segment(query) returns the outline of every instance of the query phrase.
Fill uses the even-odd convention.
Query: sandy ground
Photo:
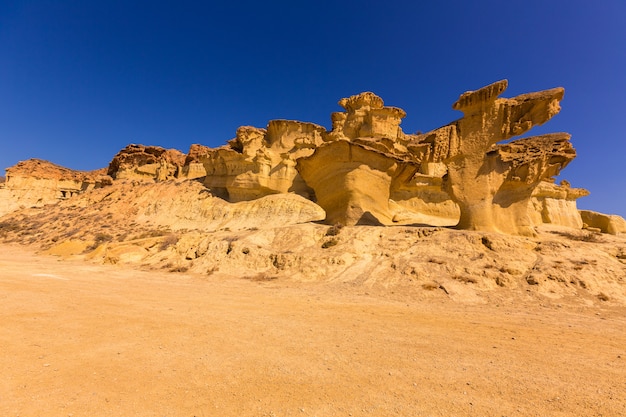
[[[302,284],[284,280],[256,281],[230,277],[144,271],[38,256],[20,246],[0,245],[0,416],[516,416],[626,416],[626,308],[590,306],[574,302],[557,306],[519,297],[500,304],[464,304],[442,297],[420,300],[337,284]]]

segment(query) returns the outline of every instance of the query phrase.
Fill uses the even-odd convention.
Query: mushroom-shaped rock
[[[500,142],[524,133],[534,126],[543,124],[559,112],[564,90],[559,88],[521,95],[513,98],[498,98],[508,85],[506,79],[480,89],[462,94],[452,108],[465,112],[463,118],[448,125],[416,138],[407,147],[411,152],[418,153],[424,163],[444,163],[447,170],[443,186],[460,210],[459,228],[528,235],[534,233],[527,209],[531,192],[542,180],[557,174],[575,155],[567,134],[547,135],[494,146]]]
[[[317,202],[326,212],[326,222],[332,224],[354,225],[359,224],[391,224],[393,217],[389,204],[390,190],[394,181],[408,181],[419,168],[416,163],[383,153],[360,144],[339,140],[319,146],[311,156],[298,159],[296,167],[304,180],[315,192]]]
[[[469,229],[492,230],[510,234],[534,235],[534,227],[540,223],[535,215],[536,211],[531,200],[534,190],[545,180],[557,175],[577,155],[569,140],[570,135],[566,133],[556,133],[522,139],[507,144],[497,145],[494,151],[488,153],[480,173],[485,179],[483,183],[489,185],[475,192],[482,191],[481,198],[461,207],[460,223]]]

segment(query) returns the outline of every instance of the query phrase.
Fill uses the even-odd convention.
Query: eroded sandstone
[[[105,175],[105,169],[87,172],[73,170],[39,159],[31,159],[19,162],[14,166],[6,169],[6,180],[0,184],[0,216],[25,207],[39,207],[48,204],[53,204],[81,193],[110,184],[111,178]]]
[[[312,154],[317,146],[323,143],[324,128],[316,124],[286,120],[271,120],[265,129],[246,126],[238,128],[236,137],[225,146],[210,151],[204,156],[199,158],[202,162],[206,171],[206,186],[217,191],[229,201],[234,202],[250,200],[277,193],[295,193],[311,199],[311,189],[304,182],[295,168],[297,159]]]
[[[147,146],[135,144],[130,144],[115,155],[109,165],[107,174],[115,179],[136,179],[134,180],[162,181],[175,178],[179,176],[179,171],[185,163],[185,155],[180,151],[173,149],[167,149],[156,146]]]
[[[583,223],[587,227],[597,229],[604,233],[615,235],[626,234],[626,221],[623,217],[616,215],[610,215],[587,210],[581,210],[580,212]]]
[[[452,107],[465,115],[460,119],[424,134],[406,134],[400,126],[406,112],[399,108],[385,105],[382,98],[369,91],[341,99],[338,104],[345,110],[331,114],[332,127],[330,131],[314,123],[272,119],[265,128],[242,126],[236,131],[236,137],[217,149],[194,143],[185,156],[181,151],[154,146],[130,145],[120,151],[109,164],[107,181],[73,177],[60,179],[51,174],[41,176],[22,170],[20,176],[8,169],[6,182],[0,184],[0,214],[25,206],[43,204],[119,180],[152,182],[200,180],[209,193],[226,204],[256,200],[269,196],[294,194],[322,207],[328,224],[412,224],[440,226],[522,235],[534,235],[536,227],[545,223],[579,229],[585,224],[612,233],[621,229],[616,219],[609,221],[587,213],[586,222],[576,208],[576,199],[589,194],[586,190],[571,187],[565,180],[556,186],[553,179],[577,156],[568,133],[555,133],[520,139],[514,138],[549,120],[559,112],[564,89],[558,88],[506,98],[499,97],[507,89],[508,81],[502,80],[477,90],[463,93]],[[220,204],[210,206],[218,214]],[[30,177],[38,181],[35,188]]]
[[[530,200],[534,189],[543,181],[556,175],[576,156],[567,133],[554,134],[516,140],[505,144],[497,144],[524,133],[533,127],[546,122],[560,111],[559,103],[565,90],[559,88],[521,95],[510,99],[498,97],[507,89],[507,81],[503,80],[477,90],[464,93],[454,105],[454,109],[463,111],[464,117],[448,125],[414,139],[410,147],[418,159],[434,164],[443,163],[447,169],[443,186],[460,210],[458,229],[481,230],[515,234],[534,235],[536,213]]]
[[[390,192],[392,182],[407,182],[419,168],[411,160],[404,160],[357,143],[341,140],[337,140],[318,147],[312,155],[298,160],[297,169],[305,180],[315,191],[317,202],[326,212],[326,222],[332,224],[354,225],[359,224],[392,224],[394,216],[390,204]]]

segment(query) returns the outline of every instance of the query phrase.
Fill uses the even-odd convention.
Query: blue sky
[[[567,131],[579,155],[560,175],[574,186],[588,188],[592,195],[579,200],[579,207],[626,216],[625,139],[621,123],[626,109],[626,6],[624,0],[429,1],[191,1],[126,1],[2,0],[0,4],[0,169],[35,156],[75,169],[89,170],[107,166],[114,154],[130,142],[187,150],[193,142],[216,147],[233,137],[239,125],[265,126],[270,119],[295,119],[330,126],[330,113],[339,110],[338,99],[367,90],[382,96],[386,104],[403,108],[408,114],[402,125],[404,132],[428,131],[462,116],[450,107],[460,94],[507,77],[510,83],[504,97],[563,85],[566,91],[561,113],[546,125],[533,129],[530,134]]]

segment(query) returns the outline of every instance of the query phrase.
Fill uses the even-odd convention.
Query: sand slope
[[[10,242],[35,245],[47,253],[77,257],[99,263],[126,263],[142,268],[171,271],[187,271],[208,275],[219,272],[263,280],[284,279],[307,282],[345,282],[356,286],[379,287],[413,294],[418,297],[429,297],[428,292],[443,292],[452,299],[465,302],[487,302],[492,297],[508,297],[528,293],[551,299],[575,297],[582,303],[626,303],[626,239],[622,237],[547,225],[539,229],[536,237],[517,237],[485,232],[462,231],[439,227],[405,226],[380,227],[368,226],[336,227],[313,223],[323,217],[323,211],[313,203],[294,195],[271,195],[258,200],[230,204],[214,196],[198,181],[156,183],[121,182],[74,197],[56,205],[22,210],[0,218],[0,239]]]

